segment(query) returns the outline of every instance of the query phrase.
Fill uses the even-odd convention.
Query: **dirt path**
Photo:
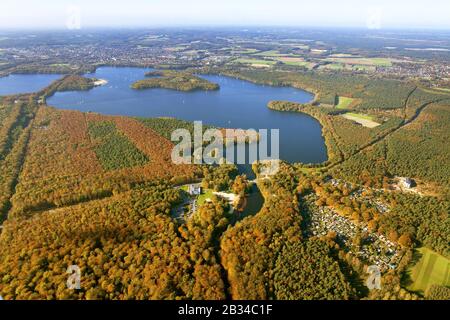
[[[384,141],[387,137],[396,132],[417,119],[425,108],[432,104],[441,102],[450,99],[444,98],[433,101],[425,103],[418,108],[417,109],[412,117],[408,120],[404,119],[400,124],[400,125],[386,132],[380,136],[376,139],[365,145],[350,155],[346,158],[333,163],[326,167],[326,169],[331,169],[347,161],[353,157],[361,153],[367,149],[382,141]],[[408,101],[415,89],[409,94],[407,99]],[[405,111],[407,106],[408,102],[407,100],[405,103]]]

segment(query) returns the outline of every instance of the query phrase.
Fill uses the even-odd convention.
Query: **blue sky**
[[[128,0],[124,1],[104,0],[0,0],[0,28],[60,28],[119,27],[205,25],[262,25],[307,26],[367,27],[376,29],[389,28],[450,28],[450,0],[280,0]]]

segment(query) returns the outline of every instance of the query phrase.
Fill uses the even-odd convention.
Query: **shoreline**
[[[104,79],[98,79],[93,82],[93,83],[95,87],[107,85],[105,84],[108,84],[108,81]]]

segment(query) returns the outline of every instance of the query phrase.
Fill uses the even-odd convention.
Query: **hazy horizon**
[[[450,29],[450,2],[446,0],[431,0],[427,1],[407,0],[392,1],[382,0],[361,2],[357,0],[342,0],[338,2],[327,0],[306,1],[298,0],[249,0],[245,1],[231,0],[224,2],[213,2],[205,0],[184,1],[180,0],[133,0],[112,3],[105,0],[92,1],[84,0],[62,0],[55,3],[49,0],[36,1],[30,0],[3,0],[0,4],[0,29],[80,29],[103,28],[147,28],[170,27],[262,27],[266,26],[279,27],[324,27],[382,29]]]

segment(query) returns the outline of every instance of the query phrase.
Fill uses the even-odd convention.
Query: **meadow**
[[[384,58],[373,58],[353,57],[334,57],[332,58],[328,58],[324,60],[334,62],[345,64],[358,65],[376,66],[379,67],[388,67],[392,66],[392,62],[390,59]]]
[[[348,109],[352,105],[355,100],[355,99],[347,97],[341,96],[339,96],[338,99],[338,103],[336,106],[336,108],[341,109]]]
[[[328,63],[330,64],[325,64],[320,66],[320,69],[326,69],[336,71],[375,71],[375,66],[371,65],[357,64],[334,63]]]
[[[282,56],[284,57],[280,57],[276,58],[276,60],[290,66],[298,66],[305,67],[309,69],[316,65],[315,64],[311,62],[306,61],[302,58],[300,57],[296,57]]]
[[[348,112],[343,115],[344,118],[351,120],[360,124],[364,126],[364,127],[373,128],[379,126],[380,124],[374,121],[373,122],[373,117],[368,115],[356,113]]]
[[[450,286],[450,260],[425,247],[420,247],[416,251],[420,256],[420,258],[408,271],[410,278],[411,276],[412,283],[408,288],[409,290],[426,294],[430,287],[435,284],[445,286]]]
[[[213,193],[213,190],[209,189],[203,189],[202,192],[202,194],[198,196],[198,205],[203,205],[206,201],[208,199],[213,199],[215,197]]]
[[[241,58],[233,61],[233,62],[237,63],[246,64],[250,64],[253,66],[271,66],[275,64],[277,62],[273,61],[259,59],[255,59],[249,58],[250,59]]]
[[[270,51],[265,51],[257,53],[254,54],[254,56],[274,57],[286,56],[287,54],[280,53],[278,50],[268,50]]]

